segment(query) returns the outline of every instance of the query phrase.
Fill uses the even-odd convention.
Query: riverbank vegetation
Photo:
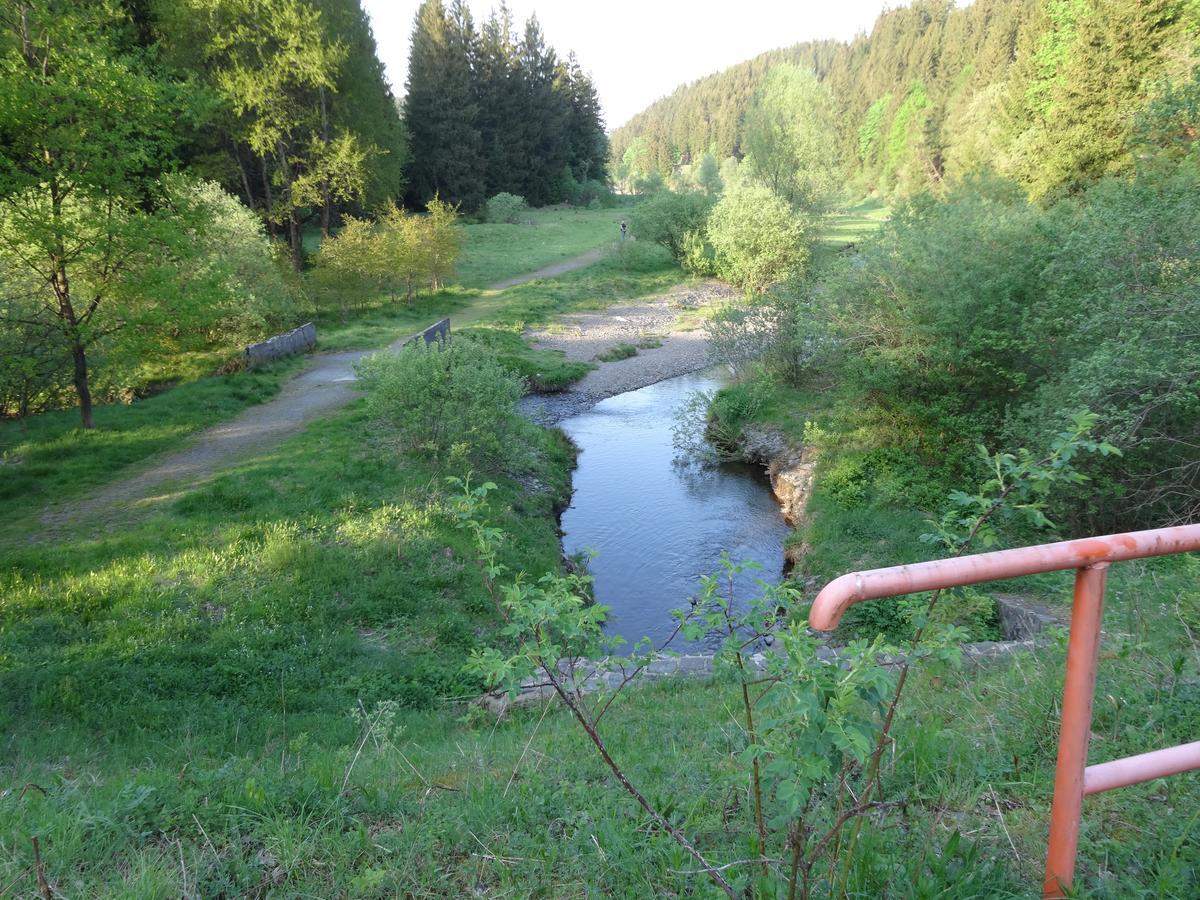
[[[325,314],[342,322],[383,296],[412,298],[422,283],[437,292],[452,273],[461,237],[452,219],[475,212],[490,194],[513,189],[537,204],[561,201],[597,208],[614,202],[605,184],[607,149],[594,90],[573,57],[560,61],[532,19],[518,41],[508,20],[495,18],[477,35],[461,3],[447,11],[439,0],[422,4],[405,122],[384,76],[360,0],[195,0],[131,4],[93,0],[63,10],[52,0],[22,0],[0,18],[0,92],[9,99],[0,117],[0,417],[23,417],[75,403],[84,429],[93,428],[95,408],[224,367],[243,345]],[[445,95],[455,79],[440,60],[448,28],[457,35],[454,64],[480,74],[483,54],[494,64],[492,75],[466,88],[524,98],[518,120],[506,116],[487,134],[487,148],[507,155],[492,161],[478,199],[437,166],[456,164],[444,145],[429,137],[436,118],[417,111],[422,93]],[[604,236],[564,214],[559,238],[514,236],[507,245],[507,267],[466,268],[468,287],[485,271],[517,274],[615,239],[616,220]],[[504,122],[558,127],[550,146],[571,152],[545,159]],[[449,122],[458,150],[470,144],[460,126]],[[477,144],[483,122],[467,126]],[[481,107],[452,107],[455,116]],[[521,250],[544,244],[526,260]]]

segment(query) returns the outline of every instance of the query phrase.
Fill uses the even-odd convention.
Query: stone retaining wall
[[[1001,629],[1004,640],[969,643],[962,646],[965,662],[978,665],[988,660],[1005,657],[1019,651],[1032,651],[1039,646],[1048,627],[1063,624],[1063,620],[1048,609],[1013,595],[999,595],[996,600],[1001,613]],[[676,677],[711,677],[714,670],[714,657],[710,654],[662,655],[656,657],[632,679],[632,683]],[[625,681],[632,671],[622,658],[610,658],[600,661],[581,661],[575,669],[585,693],[616,689]],[[554,697],[556,692],[548,682],[535,679],[525,683],[514,698],[500,691],[486,694],[473,702],[501,715],[511,705],[529,705]],[[769,649],[765,652],[758,652],[748,657],[748,663],[756,671],[765,671],[769,661]],[[830,664],[838,664],[839,654],[836,648],[825,646],[816,651],[818,658]],[[878,660],[882,665],[895,666],[904,663],[904,658],[887,656]],[[564,669],[564,675],[571,675],[570,669]]]
[[[309,322],[289,332],[272,337],[262,342],[250,345],[245,348],[245,362],[248,369],[285,356],[311,351],[316,345],[315,323]]]

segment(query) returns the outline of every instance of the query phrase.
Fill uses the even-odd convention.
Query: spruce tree
[[[574,178],[581,183],[590,180],[606,182],[609,150],[600,103],[594,84],[581,67],[573,51],[567,58],[567,87],[570,109],[568,121],[568,133],[570,165]]]
[[[448,12],[441,0],[424,0],[416,15],[413,30],[404,114],[412,155],[407,172],[408,180],[407,200],[411,206],[423,207],[435,197],[473,210],[484,201],[483,159],[480,134],[477,125],[478,109],[471,63],[475,40],[474,26],[465,2],[455,0]]]

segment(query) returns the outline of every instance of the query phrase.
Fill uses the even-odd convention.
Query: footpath
[[[109,521],[144,504],[167,500],[206,481],[228,466],[268,451],[312,421],[332,413],[356,398],[354,365],[377,349],[314,354],[310,366],[290,380],[274,399],[245,410],[235,418],[200,432],[187,447],[158,457],[83,497],[50,504],[40,515],[41,530],[30,537],[34,542],[49,539],[62,529],[93,521]],[[558,276],[593,264],[601,259],[606,249],[599,248],[533,272],[489,285],[484,292],[493,293],[533,280]],[[468,324],[484,317],[491,308],[485,301],[478,310],[470,308],[455,315],[454,324]],[[410,338],[406,336],[381,349],[396,351]]]

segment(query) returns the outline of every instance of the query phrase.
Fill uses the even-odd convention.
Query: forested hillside
[[[1130,170],[1134,161],[1129,146],[1134,111],[1162,92],[1164,85],[1185,81],[1194,63],[1200,25],[1200,2],[1189,0],[983,0],[959,7],[947,0],[920,0],[881,15],[870,33],[845,44],[830,41],[803,43],[771,52],[685,86],[649,107],[613,133],[612,146],[618,177],[627,180],[653,172],[663,175],[698,161],[709,150],[720,158],[746,156],[744,118],[772,66],[787,61],[812,70],[833,94],[839,162],[851,189],[905,194],[985,166],[1017,178],[1034,197],[1077,188],[1103,174]]]
[[[503,2],[478,29],[464,0],[454,0],[447,9],[441,0],[428,0],[420,7],[414,26],[404,114],[412,139],[413,155],[408,196],[411,203],[421,207],[436,195],[472,210],[497,193],[512,193],[537,206],[566,200],[586,203],[607,191],[607,144],[596,90],[572,53],[564,60],[547,44],[535,15],[517,35],[511,14]]]

